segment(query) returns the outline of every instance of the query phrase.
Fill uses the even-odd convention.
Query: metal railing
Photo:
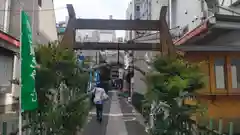
[[[209,12],[214,14],[218,13],[216,14],[223,14],[236,16],[240,16],[240,12],[238,12],[233,9],[227,7],[221,6],[216,6],[217,10],[212,9],[208,9]]]

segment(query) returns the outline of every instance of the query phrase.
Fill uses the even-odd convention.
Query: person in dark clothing
[[[121,79],[118,80],[119,85],[119,89],[122,90],[123,88],[123,80]]]
[[[103,108],[103,104],[96,104],[96,109],[97,119],[100,123],[102,120]]]

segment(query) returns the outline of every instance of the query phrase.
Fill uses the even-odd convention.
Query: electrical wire
[[[64,7],[60,7],[58,8],[52,8],[46,9],[32,10],[25,10],[23,11],[29,12],[33,12],[38,11],[42,12],[47,11],[53,11],[66,9],[68,8]],[[1,10],[0,8],[0,13],[1,11],[4,12],[19,12],[19,10]]]
[[[137,39],[150,36],[152,35],[156,35],[160,33],[161,32],[156,32],[154,33],[144,34],[140,36],[138,36],[135,38],[131,40],[128,40],[128,42],[132,42],[136,40]],[[156,40],[161,38],[159,37],[155,37],[157,38],[153,38],[145,40],[137,40],[139,41],[143,41]],[[168,30],[171,30],[169,31],[174,30],[180,28],[180,26],[177,26]]]

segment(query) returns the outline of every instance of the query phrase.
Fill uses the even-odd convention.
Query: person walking
[[[118,85],[119,87],[118,86],[119,90],[122,90],[123,88],[123,83],[124,69],[123,68],[119,68],[118,71],[119,75],[117,76],[119,77],[118,81]]]
[[[94,103],[96,108],[97,120],[100,122],[102,122],[103,106],[104,101],[108,99],[108,95],[106,93],[104,89],[101,85],[101,83],[98,83],[94,89],[93,90],[93,99],[92,97],[93,103]]]

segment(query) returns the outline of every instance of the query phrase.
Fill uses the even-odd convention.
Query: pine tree
[[[191,116],[194,114],[198,114],[202,112],[200,104],[195,104],[191,105],[187,104],[184,104],[184,100],[193,96],[194,96],[196,91],[204,87],[206,83],[206,77],[200,70],[199,64],[193,64],[189,63],[180,57],[176,58],[162,57],[159,56],[154,59],[152,65],[152,71],[146,74],[145,80],[148,88],[148,90],[145,96],[147,105],[149,109],[148,110],[152,114],[154,119],[152,124],[154,124],[150,128],[150,133],[153,135],[175,135],[178,133],[188,135],[192,135],[192,123]],[[153,109],[149,110],[151,108]]]
[[[36,89],[38,97],[39,106],[37,110],[26,112],[23,113],[24,117],[24,121],[26,121],[28,125],[24,125],[22,129],[25,130],[29,129],[33,133],[36,135],[47,134],[70,135],[74,135],[82,128],[86,121],[90,107],[88,96],[85,94],[87,90],[88,78],[88,73],[82,70],[77,62],[75,54],[72,49],[70,50],[59,47],[57,43],[53,43],[49,45],[41,45],[35,50],[36,54],[36,58],[37,62],[41,67],[37,69],[36,78]],[[11,134],[16,135],[17,131]]]

